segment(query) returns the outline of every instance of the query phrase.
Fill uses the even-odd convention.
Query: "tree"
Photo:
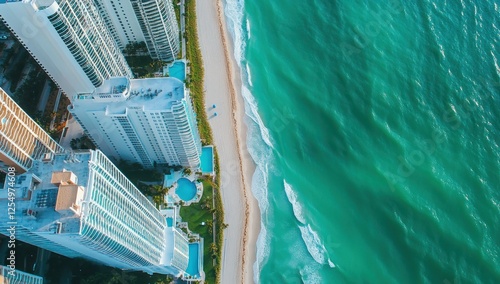
[[[209,248],[212,255],[215,255],[218,251],[217,245],[215,243],[211,243],[210,248]]]
[[[146,68],[146,70],[150,73],[158,72],[165,64],[163,61],[159,60],[153,60]]]
[[[137,283],[137,277],[131,273],[128,273],[124,271],[116,272],[118,271],[113,270],[112,275],[113,275],[109,281],[108,283],[111,284],[133,283]]]
[[[164,196],[158,195],[156,196],[154,196],[153,199],[154,203],[157,205],[158,209],[160,205],[163,204],[164,204]]]
[[[162,279],[155,280],[157,281],[153,283],[155,284],[169,284],[173,281],[173,277],[169,276],[167,276],[163,279]]]
[[[162,196],[166,194],[168,192],[168,188],[161,185],[150,185],[148,188],[148,194],[152,196],[156,196],[158,195]]]
[[[75,138],[71,140],[70,143],[70,147],[73,149],[77,149],[79,141],[79,138]]]
[[[96,147],[95,146],[88,136],[84,135],[83,136],[79,138],[75,138],[70,141],[70,147],[75,150],[78,149],[93,149],[93,151]]]
[[[207,228],[209,233],[213,233],[213,222],[214,221],[210,220],[205,224],[207,224]]]
[[[210,200],[206,200],[202,201],[200,205],[202,209],[205,209],[210,210],[211,208]]]
[[[163,174],[155,169],[144,169],[142,165],[138,163],[131,163],[125,160],[119,160],[116,165],[125,176],[139,188],[140,188],[145,195],[149,188],[138,181],[161,181],[163,178]]]

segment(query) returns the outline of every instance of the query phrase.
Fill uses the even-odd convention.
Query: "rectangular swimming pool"
[[[213,161],[214,160],[213,153],[213,146],[204,146],[206,147],[202,147],[202,153],[200,158],[201,160],[201,170],[203,174],[213,174],[214,170]]]
[[[199,278],[200,277],[199,268],[199,244],[197,243],[192,243],[190,244],[189,245],[189,259],[188,266],[185,272],[195,278]]]
[[[167,217],[166,219],[167,225],[168,227],[172,227],[173,225],[173,218],[171,217]]]

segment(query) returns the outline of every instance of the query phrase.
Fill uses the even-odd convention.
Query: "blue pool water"
[[[197,243],[191,243],[193,244],[189,244],[189,259],[188,266],[185,272],[194,277],[199,277],[199,269],[198,265],[199,261],[199,244]]]
[[[166,218],[167,225],[168,227],[172,227],[173,225],[173,218],[169,217]]]
[[[192,200],[195,196],[197,191],[196,186],[194,183],[185,178],[181,178],[177,181],[178,185],[176,191],[175,191],[178,196],[184,201],[188,201]]]
[[[176,78],[182,81],[186,80],[185,79],[185,63],[181,61],[175,61],[171,67],[169,67],[169,76],[172,77]]]
[[[201,160],[201,169],[202,173],[212,173],[213,171],[213,148],[212,146],[202,147],[202,154],[200,158]]]

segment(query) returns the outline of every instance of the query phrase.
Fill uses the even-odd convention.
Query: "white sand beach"
[[[214,142],[219,154],[222,196],[225,213],[225,221],[229,226],[225,229],[221,277],[221,283],[253,283],[253,265],[255,261],[257,236],[260,230],[260,215],[257,203],[251,192],[251,181],[255,166],[246,148],[246,126],[243,120],[244,116],[243,101],[241,94],[241,83],[239,71],[234,59],[231,40],[227,32],[222,11],[222,5],[219,0],[197,0],[196,6],[198,34],[205,72],[205,102],[210,124],[213,132]]]

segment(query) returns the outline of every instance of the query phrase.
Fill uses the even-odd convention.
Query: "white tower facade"
[[[76,95],[69,109],[72,114],[93,141],[107,156],[139,163],[148,169],[156,164],[180,165],[185,167],[198,168],[200,164],[201,143],[197,127],[196,117],[192,106],[188,91],[180,80],[173,78],[128,79],[123,77],[109,79],[92,93]]]
[[[94,0],[99,11],[106,24],[121,48],[124,48],[128,43],[144,41],[152,58],[168,62],[175,60],[180,49],[180,38],[179,29],[172,1],[167,0]]]
[[[179,275],[187,268],[188,260],[173,261],[174,255],[168,255],[169,251],[184,250],[188,245],[187,238],[175,228],[168,227],[165,218],[155,206],[99,151],[86,150],[69,154],[57,154],[49,161],[38,160],[30,170],[23,174],[16,176],[16,182],[6,181],[5,187],[15,194],[16,203],[15,214],[0,214],[0,233],[8,235],[10,226],[15,222],[17,239],[71,258],[80,257],[121,269],[143,271],[147,273],[155,273]],[[10,196],[4,188],[0,193],[0,207],[7,208]],[[175,237],[171,238],[174,230]]]
[[[144,35],[130,0],[93,0],[100,14],[109,30],[120,48],[123,49],[128,43],[135,42],[141,42],[145,41]]]
[[[0,265],[0,284],[36,284],[43,284],[44,280],[42,277],[25,272],[21,271],[17,269],[13,270],[6,266]]]
[[[53,80],[69,97],[78,93],[91,91],[109,77],[122,76],[132,77],[132,73],[124,57],[114,39],[108,30],[98,12],[92,0],[81,0],[77,1],[63,0],[22,0],[18,1],[0,1],[0,15],[6,24],[33,57]]]

